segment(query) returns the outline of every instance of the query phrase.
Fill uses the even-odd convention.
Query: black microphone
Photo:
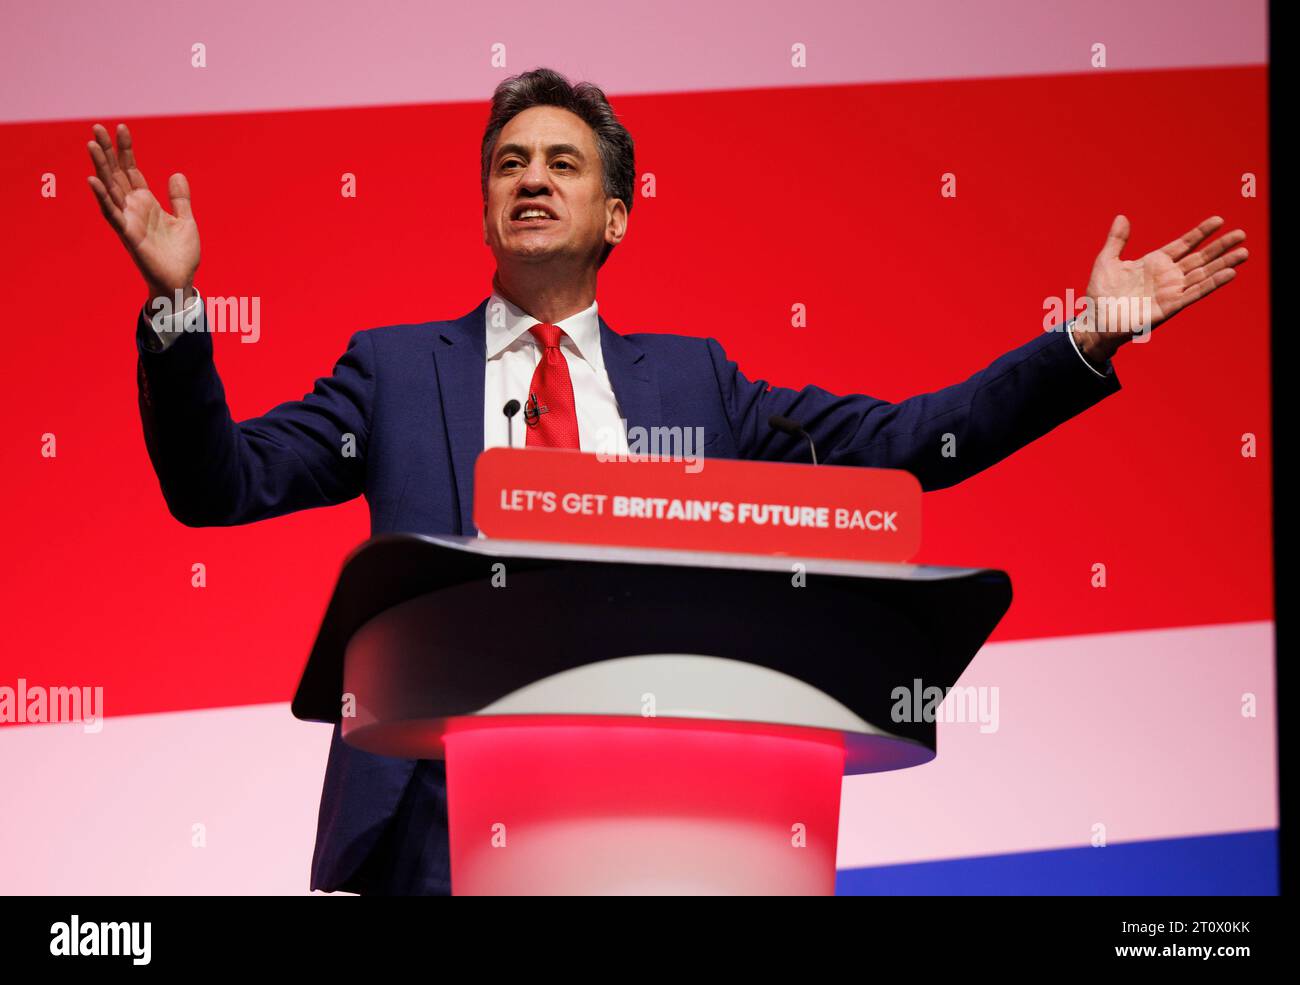
[[[809,446],[813,465],[817,465],[818,463],[814,441],[811,436],[800,423],[780,415],[771,415],[768,421],[770,427],[788,435],[797,438],[801,436],[807,441]]]
[[[527,426],[532,427],[536,427],[540,420],[540,415],[549,411],[548,407],[540,404],[536,392],[530,393],[524,407],[524,416]]]
[[[503,407],[502,412],[507,419],[508,437],[508,443],[509,447],[513,448],[513,417],[521,410],[521,405],[519,401],[515,399],[510,399]]]

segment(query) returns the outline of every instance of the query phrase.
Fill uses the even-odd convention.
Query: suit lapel
[[[472,521],[474,463],[484,447],[484,417],[486,354],[486,333],[485,310],[489,299],[485,299],[474,311],[457,320],[444,323],[436,332],[433,355],[437,372],[442,409],[449,445],[451,465],[458,494],[462,533],[471,536],[477,531]]]
[[[600,317],[601,352],[607,373],[621,412],[626,420],[630,443],[632,439],[631,429],[637,427],[648,430],[662,425],[662,407],[658,382],[653,367],[643,351],[628,339],[616,333]]]

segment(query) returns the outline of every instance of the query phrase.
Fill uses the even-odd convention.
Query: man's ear
[[[482,219],[483,233],[483,241],[485,245],[490,245],[488,239],[486,216],[487,216],[487,206],[485,202],[484,206]]]
[[[620,198],[609,198],[607,202],[607,223],[605,237],[606,242],[612,245],[617,245],[626,235],[628,220],[628,211],[625,203]]]

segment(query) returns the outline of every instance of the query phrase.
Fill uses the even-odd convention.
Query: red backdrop
[[[1131,257],[1159,246],[1212,213],[1247,229],[1252,256],[1234,285],[1158,330],[1150,345],[1126,347],[1116,362],[1124,390],[992,470],[955,488],[926,496],[923,562],[1003,567],[1012,574],[1017,596],[995,639],[1271,619],[1267,197],[1242,198],[1243,172],[1267,186],[1266,69],[1248,68],[623,97],[613,100],[637,140],[639,173],[656,175],[657,198],[636,200],[628,237],[602,272],[600,311],[615,329],[716,336],[750,377],[898,399],[959,380],[1040,331],[1044,297],[1081,290],[1116,211],[1132,219]],[[104,686],[109,714],[281,701],[290,697],[344,554],[369,533],[364,502],[231,530],[188,530],[168,516],[147,459],[136,409],[133,328],[143,286],[86,190],[88,121],[3,126],[0,190],[8,232],[0,246],[5,349],[6,562],[0,570],[8,633],[0,681]],[[204,248],[197,286],[208,295],[261,295],[261,342],[216,337],[217,359],[237,419],[305,394],[361,327],[462,316],[487,295],[493,262],[481,239],[477,154],[487,104],[130,119],[141,165],[157,195],[175,169],[189,176]],[[1110,587],[1090,588],[1091,566],[1106,563]],[[339,196],[342,173],[357,175],[358,198]],[[1244,432],[1259,436],[1259,458],[1241,457]],[[57,198],[40,197],[41,173],[57,175]],[[807,304],[808,327],[790,327],[790,306]],[[191,588],[192,563],[207,565],[208,588]],[[943,173],[957,175],[957,199],[939,196]],[[57,458],[39,454],[45,432],[57,435]],[[1115,121],[1099,110],[1109,103],[1133,108]]]

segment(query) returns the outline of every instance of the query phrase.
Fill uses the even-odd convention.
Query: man
[[[181,173],[170,177],[171,215],[160,208],[135,164],[130,131],[119,125],[116,148],[101,125],[89,147],[97,175],[88,179],[104,214],[144,276],[151,301],[137,319],[139,403],[146,443],[170,512],[190,526],[238,524],[366,495],[374,532],[475,534],[471,513],[473,464],[482,449],[511,441],[503,406],[512,399],[526,404],[525,445],[596,450],[605,435],[625,443],[629,427],[701,427],[705,456],[802,461],[807,446],[768,424],[775,413],[802,423],[827,464],[907,468],[930,490],[952,485],[984,469],[1120,388],[1110,360],[1120,345],[1231,280],[1246,255],[1240,229],[1209,241],[1223,221],[1216,217],[1138,261],[1120,259],[1130,224],[1117,216],[1091,274],[1086,314],[1013,350],[961,384],[894,404],[861,395],[837,396],[813,386],[793,391],[746,379],[716,341],[668,335],[617,335],[596,312],[597,271],[627,232],[635,181],[633,142],[598,88],[540,69],[506,80],[496,89],[481,151],[484,239],[498,262],[491,296],[459,320],[358,331],[334,369],[304,399],[279,405],[261,417],[237,423],[230,418],[194,280],[201,252],[187,181]],[[443,763],[382,758],[343,744],[336,726],[324,781],[311,888],[372,893],[448,893],[450,887]],[[163,302],[175,298],[185,307],[169,315]],[[942,453],[955,437],[957,456]]]

